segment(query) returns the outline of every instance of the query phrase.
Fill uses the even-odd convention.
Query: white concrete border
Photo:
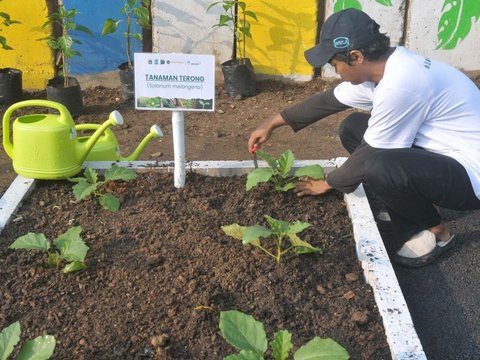
[[[383,320],[387,340],[394,360],[427,360],[415,329],[407,306],[371,211],[363,187],[359,186],[354,192],[345,196],[345,200],[352,223],[358,258],[361,262],[366,280],[372,287],[377,305]],[[0,233],[11,218],[20,205],[22,200],[34,186],[34,181],[18,176],[14,181],[0,200]],[[246,173],[254,168],[252,161],[195,161],[187,164],[186,169],[215,176],[232,176]],[[117,162],[117,165],[128,167],[141,171],[173,171],[173,162],[139,161],[131,162]],[[331,161],[323,160],[304,160],[295,162],[295,167],[313,164],[320,164],[327,173],[344,162],[346,158],[338,158]],[[113,162],[89,162],[84,165],[100,170],[109,168]],[[260,161],[259,166],[267,166],[264,162]]]

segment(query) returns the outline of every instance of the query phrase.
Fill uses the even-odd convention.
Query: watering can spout
[[[96,130],[88,139],[82,146],[83,148],[79,155],[80,155],[80,161],[83,162],[86,158],[89,153],[97,142],[102,134],[103,134],[105,130],[111,126],[122,125],[124,124],[124,120],[121,114],[116,110],[111,112],[107,121],[106,121],[101,125]]]
[[[120,157],[120,160],[125,161],[132,161],[137,160],[139,156],[147,144],[154,138],[158,138],[163,137],[163,133],[161,129],[158,125],[152,125],[149,132],[140,143],[131,155],[127,157]]]

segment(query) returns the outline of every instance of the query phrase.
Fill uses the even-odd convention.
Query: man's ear
[[[351,63],[355,62],[358,63],[363,63],[364,61],[364,57],[362,52],[358,50],[352,50],[348,55],[350,64]]]

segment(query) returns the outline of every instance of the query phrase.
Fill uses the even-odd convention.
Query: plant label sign
[[[153,53],[134,53],[135,87],[135,108],[143,110],[193,111],[214,111],[215,77],[215,59],[213,55],[184,54],[172,53],[165,54]]]

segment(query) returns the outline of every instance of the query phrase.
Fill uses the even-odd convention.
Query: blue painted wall
[[[81,32],[72,32],[72,36],[82,42],[82,44],[77,44],[73,47],[83,55],[74,57],[70,61],[71,67],[70,71],[72,75],[92,74],[116,70],[118,65],[126,61],[126,42],[123,34],[125,31],[125,16],[120,11],[124,2],[123,0],[64,0],[63,2],[66,9],[76,8],[79,13],[75,19],[75,23],[87,26],[93,33],[93,37]],[[116,32],[105,36],[101,35],[104,22],[108,18],[112,18],[116,20],[122,20]],[[133,52],[142,52],[142,45],[139,41],[133,40]],[[133,32],[141,32],[141,30],[136,24],[132,24]]]

